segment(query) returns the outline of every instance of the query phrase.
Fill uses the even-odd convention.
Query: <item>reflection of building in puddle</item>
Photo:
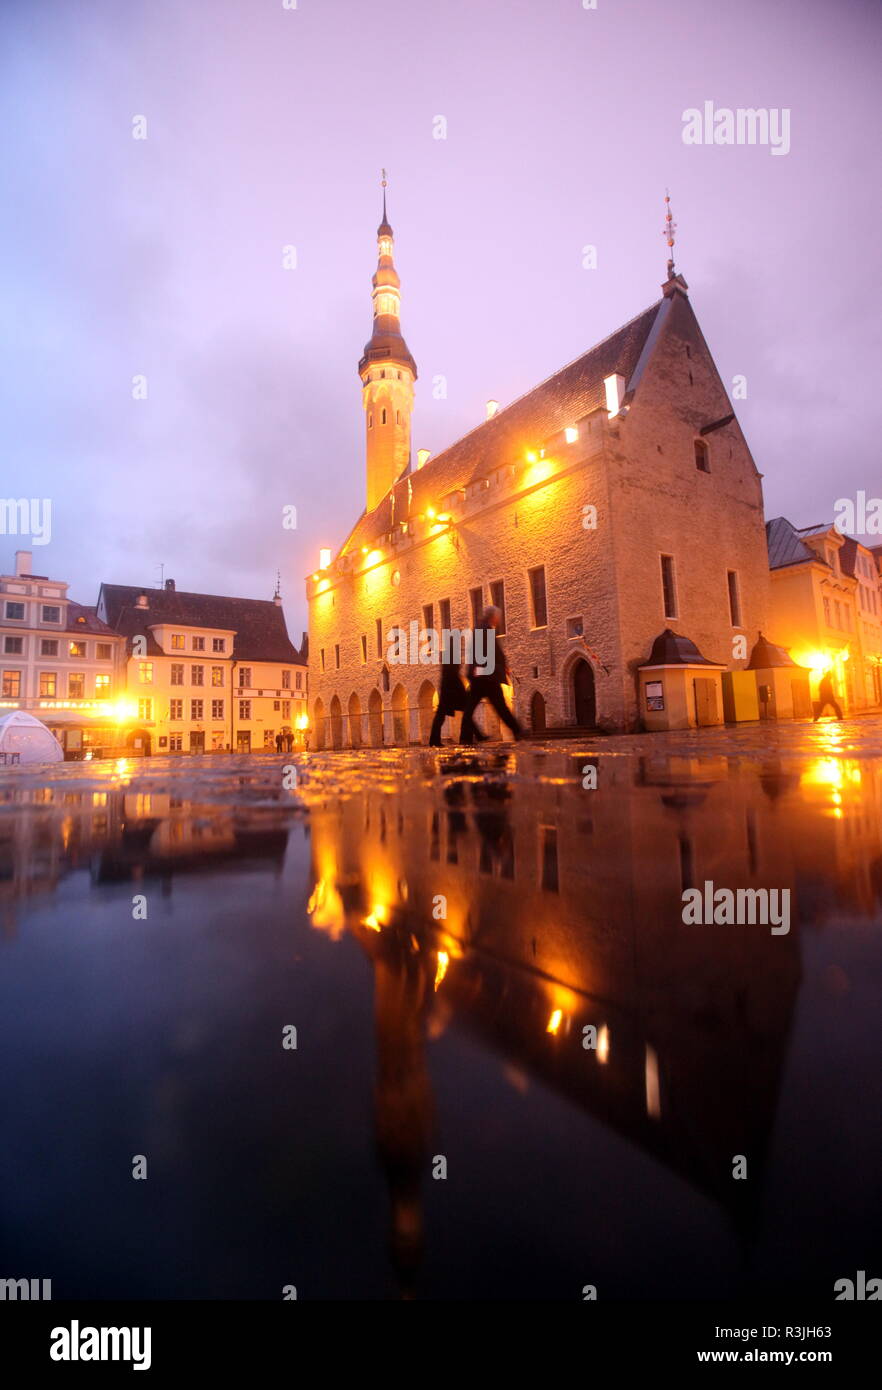
[[[12,933],[16,920],[15,903],[22,898],[51,893],[66,875],[76,870],[88,871],[94,884],[160,877],[167,891],[175,874],[244,867],[252,860],[264,866],[268,861],[281,868],[287,841],[287,824],[268,823],[265,813],[241,808],[205,806],[163,793],[135,793],[114,786],[105,790],[64,790],[57,788],[7,790],[0,803],[0,911],[4,932]]]
[[[604,762],[598,791],[583,791],[581,777],[544,783],[453,775],[440,792],[428,782],[403,794],[372,791],[312,808],[313,923],[335,936],[351,929],[374,962],[376,982],[378,1137],[393,1198],[393,1252],[408,1288],[421,1220],[416,1202],[430,1154],[432,1106],[423,1043],[453,1021],[502,1056],[505,1074],[524,1087],[533,1077],[624,1135],[721,1203],[745,1234],[754,1222],[799,978],[799,930],[815,919],[801,901],[812,862],[821,863],[832,901],[853,906],[854,862],[879,860],[878,771],[866,768],[851,789],[873,799],[875,831],[857,801],[852,845],[839,843],[841,824],[802,797],[799,776],[765,764],[749,770],[720,760],[697,768]],[[793,905],[790,934],[773,936],[767,926],[684,926],[682,892],[707,880],[729,888],[789,888]],[[736,1182],[731,1169],[735,1154],[749,1157],[751,1182]]]

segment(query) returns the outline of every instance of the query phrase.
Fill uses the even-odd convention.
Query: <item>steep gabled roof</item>
[[[300,655],[288,636],[282,608],[271,601],[191,593],[169,589],[147,589],[137,586],[102,584],[101,593],[110,627],[128,637],[146,633],[150,627],[165,624],[220,629],[234,632],[233,657],[238,660],[302,663]],[[141,594],[147,596],[148,609],[135,607]],[[150,635],[147,648],[155,655],[160,651]]]
[[[443,497],[489,474],[493,470],[523,457],[525,449],[542,447],[545,441],[605,403],[604,378],[617,372],[629,381],[635,370],[663,300],[656,303],[584,354],[486,421],[417,470],[404,474],[374,511],[362,515],[339,552],[343,554],[375,541],[410,514],[425,511],[429,505],[439,506]],[[408,483],[413,492],[408,506]]]
[[[802,536],[822,533],[830,528],[826,526],[809,527],[799,532],[785,517],[777,517],[767,523],[766,528],[770,570],[777,569],[810,561],[823,564],[827,563],[801,539]]]

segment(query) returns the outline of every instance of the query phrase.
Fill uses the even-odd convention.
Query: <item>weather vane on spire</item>
[[[670,203],[669,191],[666,187],[665,202],[666,206],[665,225],[662,232],[669,250],[669,257],[667,265],[669,279],[673,279],[675,272],[673,250],[677,225],[673,220]]]

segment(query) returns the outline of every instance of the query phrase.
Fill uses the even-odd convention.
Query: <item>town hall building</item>
[[[401,332],[400,289],[384,200],[373,286],[373,331],[359,363],[366,434],[365,508],[338,552],[307,579],[312,747],[427,742],[440,671],[423,660],[390,660],[392,630],[470,629],[489,603],[503,612],[499,632],[516,682],[508,697],[521,722],[536,733],[595,728],[614,731],[720,723],[731,705],[738,717],[757,717],[751,653],[769,612],[769,570],[761,479],[690,302],[687,285],[670,260],[660,300],[503,410],[488,406],[488,419],[436,457],[411,459],[411,419],[418,368]],[[738,693],[754,687],[747,714],[738,715]],[[486,729],[498,734],[495,714]]]

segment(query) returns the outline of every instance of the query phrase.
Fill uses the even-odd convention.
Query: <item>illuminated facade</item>
[[[96,609],[81,605],[68,597],[68,583],[33,573],[31,552],[17,551],[13,575],[0,575],[0,712],[19,708],[36,716],[51,729],[67,752],[74,755],[92,748],[115,746],[119,737],[119,695],[124,682],[122,639],[97,616]]]
[[[427,741],[439,675],[429,661],[390,661],[391,629],[468,629],[488,602],[502,608],[504,645],[517,681],[510,697],[520,720],[537,732],[578,727],[626,730],[641,727],[645,714],[637,674],[658,636],[669,627],[692,640],[706,662],[724,670],[746,670],[751,642],[766,625],[769,581],[760,478],[694,313],[683,278],[671,266],[661,299],[600,344],[485,422],[434,459],[410,459],[410,412],[416,368],[400,331],[400,284],[392,260],[392,232],[385,210],[378,234],[379,264],[373,283],[374,333],[359,364],[367,437],[366,508],[342,546],[308,580],[311,710],[316,747]],[[702,712],[691,695],[687,723],[719,722],[723,715],[715,688]]]
[[[811,671],[812,695],[816,697],[819,680],[829,671],[844,712],[882,705],[882,585],[874,552],[829,524],[798,529],[781,516],[768,523],[769,560],[771,569],[770,624],[788,647],[794,660]]]
[[[98,615],[124,638],[130,744],[141,753],[179,753],[277,751],[276,737],[290,735],[297,747],[303,744],[307,705],[307,674],[305,658],[289,640],[279,596],[266,601],[179,592],[171,579],[160,589],[143,589],[133,586],[101,584]]]

